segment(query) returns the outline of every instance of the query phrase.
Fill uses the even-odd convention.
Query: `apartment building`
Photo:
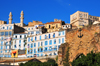
[[[46,29],[47,29],[47,32],[50,32],[59,31],[59,30],[63,24],[64,26],[65,24],[65,22],[57,19],[54,19],[54,22],[46,22],[48,23],[44,24]]]
[[[0,57],[11,57],[11,53],[10,55],[12,48],[12,47],[13,41],[12,43],[13,39],[13,34],[15,33],[24,32],[24,29],[13,24],[4,24],[0,25]],[[19,31],[19,29],[20,29],[20,30]]]
[[[88,15],[90,14],[87,12],[78,11],[74,13],[75,14],[70,15],[70,23],[73,25],[78,26],[76,27],[83,26],[92,25],[94,21],[99,21],[100,19],[100,17]]]
[[[26,46],[27,50],[27,57],[35,57],[46,56],[50,56],[57,55],[57,52],[61,44],[65,42],[65,30],[61,31],[58,31],[47,33],[36,35],[35,36],[31,36],[27,37],[27,48]]]

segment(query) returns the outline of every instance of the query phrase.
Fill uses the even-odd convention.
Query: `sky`
[[[9,20],[8,22],[9,14],[11,11],[13,16],[12,18],[13,18],[12,22],[17,23],[21,22],[20,21],[20,14],[23,9],[24,15],[24,23],[27,24],[29,23],[27,22],[32,22],[33,20],[36,21],[40,21],[44,23],[54,21],[54,19],[61,19],[61,20],[66,22],[64,23],[70,23],[70,15],[76,12],[76,11],[80,11],[87,12],[90,14],[88,15],[99,16],[100,16],[100,7],[99,9],[100,5],[100,0],[0,0],[0,20],[7,21],[8,24]]]

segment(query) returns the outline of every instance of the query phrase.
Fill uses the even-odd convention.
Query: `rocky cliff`
[[[94,26],[90,26],[82,28],[81,31],[79,29],[67,31],[66,34],[66,43],[61,45],[60,49],[59,47],[58,56],[58,64],[59,66],[63,66],[63,61],[65,57],[67,49],[67,47],[71,48],[69,50],[69,62],[71,62],[75,59],[81,54],[84,54],[85,55],[93,50],[93,52],[98,53],[96,52],[100,52],[100,37],[99,30],[100,32],[99,27],[100,26],[95,25]]]

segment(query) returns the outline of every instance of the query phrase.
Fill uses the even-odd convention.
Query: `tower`
[[[23,27],[23,24],[24,14],[22,10],[21,12],[20,16],[21,15],[20,19],[21,27]]]
[[[12,24],[12,13],[10,11],[9,16],[9,24]]]

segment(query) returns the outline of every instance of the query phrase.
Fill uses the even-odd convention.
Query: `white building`
[[[14,24],[2,24],[4,25],[0,25],[0,57],[11,57],[11,53],[10,55],[11,51],[11,43],[12,35],[14,31],[13,32],[14,26]]]
[[[43,56],[47,56],[50,55],[48,56],[57,55],[57,52],[59,48],[62,43],[65,43],[65,36],[66,32],[65,34],[66,31],[64,29],[63,31],[59,31],[48,33],[41,34],[33,36],[28,36],[27,39],[27,57],[36,57],[34,56],[38,57]]]
[[[25,50],[26,43],[25,43],[27,40],[26,41],[27,33],[16,33],[18,34],[13,34],[13,42],[12,49],[14,49]]]

